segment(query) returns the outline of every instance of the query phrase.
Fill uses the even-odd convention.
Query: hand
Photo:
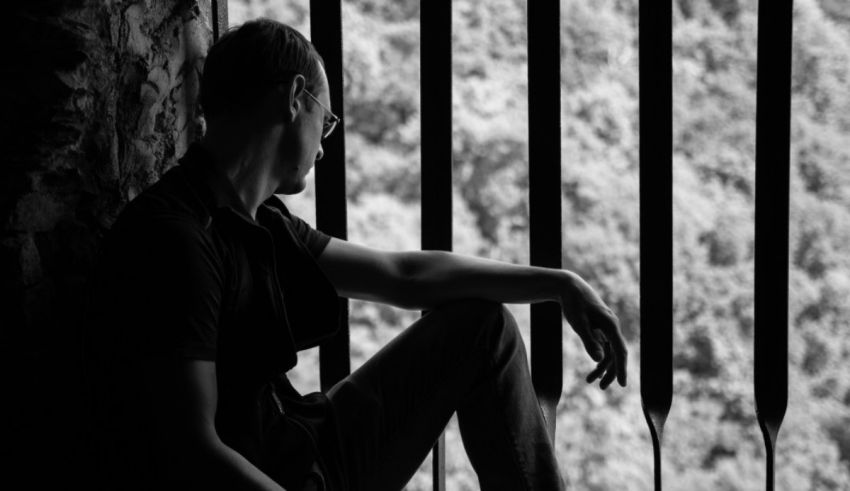
[[[311,478],[308,478],[301,489],[301,491],[320,491],[320,488],[315,479]]]
[[[305,483],[303,488],[301,488],[301,491],[319,491],[319,485],[312,479],[307,479],[307,482]]]
[[[322,471],[317,461],[314,460],[311,467],[311,470],[302,486],[300,491],[325,491],[325,486]]]
[[[627,350],[617,317],[592,288],[580,277],[574,273],[568,272],[567,286],[560,299],[565,318],[582,341],[588,353],[598,365],[585,377],[588,384],[601,377],[600,386],[604,391],[616,378],[621,386],[626,386]]]

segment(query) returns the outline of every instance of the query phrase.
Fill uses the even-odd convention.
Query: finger
[[[605,359],[607,362],[604,367],[604,375],[600,381],[600,387],[604,390],[607,388],[617,375],[618,371],[617,359],[610,344],[607,340],[605,334],[598,330],[594,330],[595,338],[600,339],[603,344],[605,352]],[[600,376],[603,373],[600,371],[599,373],[595,373],[595,378]]]
[[[591,383],[601,376],[610,365],[611,362],[610,359],[606,359],[600,362],[599,362],[597,366],[587,375],[586,380],[587,383]]]
[[[591,383],[602,376],[607,370],[609,370],[614,360],[611,352],[606,350],[604,356],[602,360],[598,362],[597,366],[587,375],[586,380],[589,383]]]
[[[605,347],[613,352],[616,365],[616,377],[620,385],[625,387],[627,380],[627,367],[628,353],[623,335],[619,326],[619,321],[610,309],[604,309],[604,314],[599,320],[601,325],[595,331],[600,333],[603,337],[605,341]]]
[[[612,366],[605,374],[602,378],[600,382],[600,388],[604,390],[608,387],[615,378],[617,373],[616,366]]]
[[[587,352],[595,362],[603,360],[605,354],[601,345],[594,337],[590,328],[590,324],[584,311],[580,311],[578,316],[580,320],[578,325],[573,327],[574,331],[578,334]]]
[[[614,353],[616,359],[617,369],[617,374],[618,383],[625,388],[627,381],[627,372],[628,352],[625,341],[618,326],[615,325],[616,328],[612,336],[610,336],[611,342],[611,347]]]
[[[627,362],[628,356],[627,351],[623,351],[618,359],[617,366],[617,375],[618,383],[624,388],[627,384]]]
[[[603,346],[607,343],[607,339],[603,331],[599,329],[595,329],[591,328],[591,331],[597,343]]]

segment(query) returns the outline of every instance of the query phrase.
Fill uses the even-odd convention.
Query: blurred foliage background
[[[668,490],[761,490],[764,482],[764,449],[755,417],[752,390],[755,105],[757,1],[753,0],[674,0],[674,106],[675,394],[664,442],[664,479]],[[582,381],[591,364],[568,326],[564,325],[565,383],[559,410],[556,444],[561,470],[570,490],[647,490],[652,488],[651,444],[641,411],[639,393],[639,304],[637,0],[561,0],[564,266],[583,275],[618,313],[632,350],[630,386],[603,391]],[[789,407],[777,447],[777,490],[850,490],[850,302],[850,3],[843,0],[799,0],[795,2],[792,95]],[[528,262],[527,167],[526,0],[453,0],[454,167],[455,251],[520,263]],[[349,240],[385,249],[419,249],[419,0],[345,0],[343,6],[345,124],[348,168]],[[381,305],[351,302],[352,362],[355,368],[419,315]],[[309,34],[308,0],[229,0],[231,25],[260,16],[275,18]],[[453,421],[447,430],[447,478],[449,490],[475,490],[478,486]],[[302,391],[318,390],[317,352],[303,352],[291,378]],[[314,224],[313,187],[287,201],[296,213]],[[407,487],[412,490],[431,490],[429,457]],[[528,307],[511,306],[527,335]]]

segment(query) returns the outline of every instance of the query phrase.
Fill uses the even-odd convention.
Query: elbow
[[[405,252],[398,255],[395,266],[395,273],[388,289],[392,292],[392,305],[398,308],[408,310],[416,310],[420,308],[419,302],[417,302],[416,284],[421,280],[421,269],[420,262],[417,257],[418,252]]]
[[[426,310],[433,307],[432,297],[434,297],[431,286],[434,280],[432,272],[427,265],[439,260],[439,256],[447,253],[443,251],[417,251],[400,254],[396,264],[396,274],[391,289],[393,293],[393,305],[398,308],[409,310]]]
[[[165,458],[165,462],[171,475],[179,476],[181,475],[196,476],[210,469],[212,464],[218,460],[223,444],[214,429],[206,429],[194,428],[190,426],[179,429],[173,429],[165,434],[160,434],[158,440],[158,449]]]
[[[207,489],[222,489],[222,483],[230,483],[233,479],[232,473],[229,468],[226,447],[218,438],[210,439],[185,438],[178,441],[174,439],[174,445],[167,449],[161,448],[164,459],[162,463],[164,474],[177,483],[188,485],[192,483],[190,487],[201,486]]]

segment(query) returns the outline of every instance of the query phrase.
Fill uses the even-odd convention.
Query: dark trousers
[[[351,491],[400,491],[417,470],[456,410],[463,444],[484,491],[562,490],[564,486],[559,474],[552,444],[546,432],[543,415],[532,387],[525,348],[514,318],[504,306],[493,302],[466,300],[447,304],[430,312],[407,328],[356,371],[330,389],[327,394],[334,408],[343,452],[339,464]]]

